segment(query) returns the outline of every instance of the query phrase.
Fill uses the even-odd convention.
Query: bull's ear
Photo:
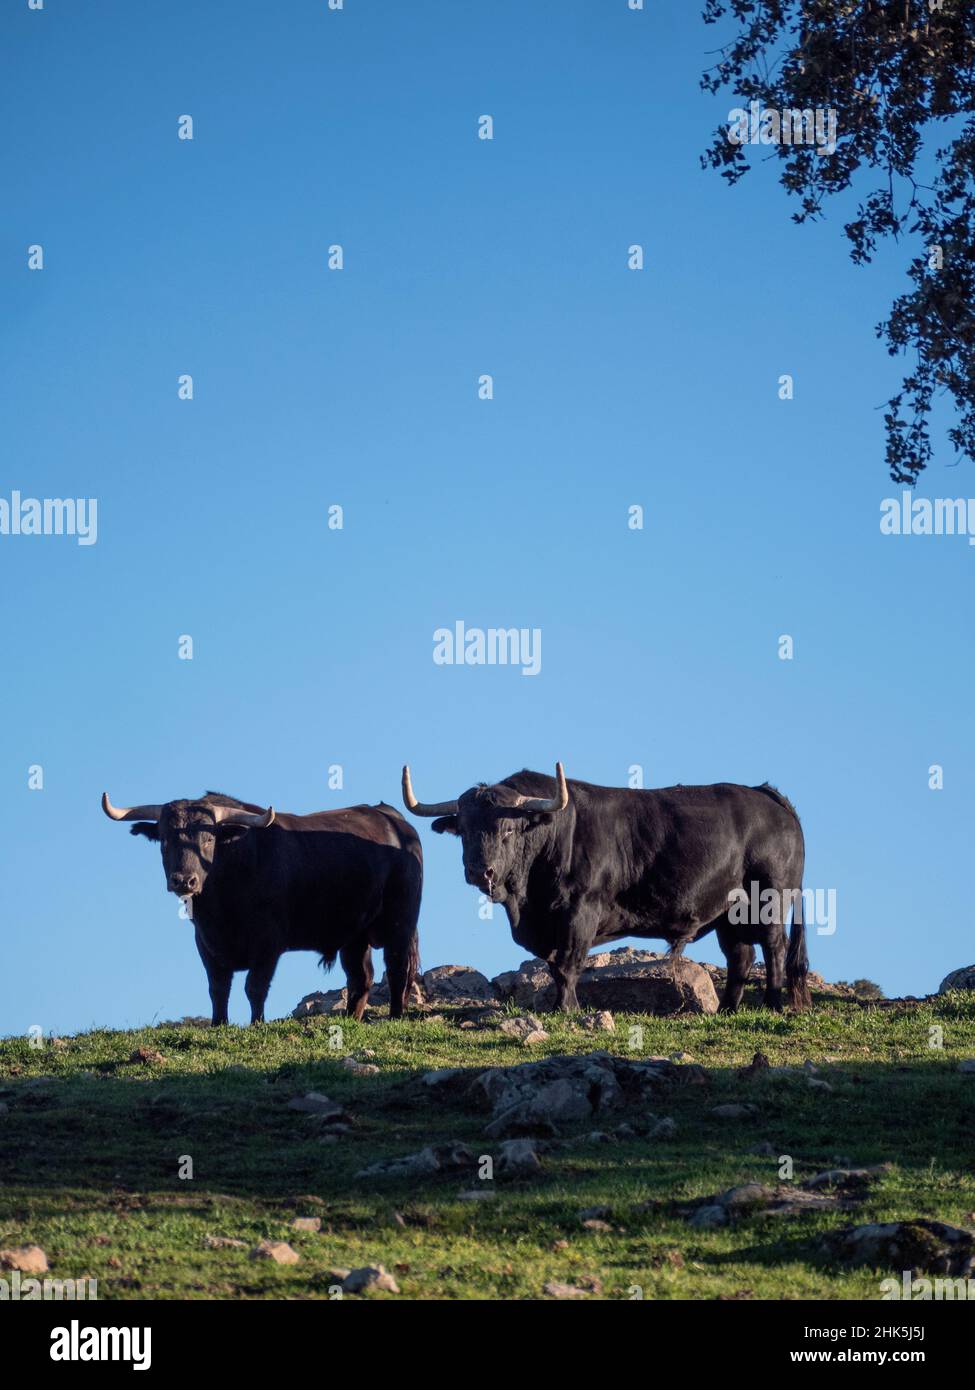
[[[160,833],[158,824],[155,822],[138,822],[130,827],[130,834],[137,836],[141,835],[150,840],[156,841],[160,841]]]
[[[449,833],[455,835],[459,835],[458,823],[458,819],[456,815],[448,815],[434,820],[431,825],[431,829],[437,833]]]

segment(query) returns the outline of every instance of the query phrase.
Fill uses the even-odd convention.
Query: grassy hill
[[[460,1027],[461,1016],[354,1024],[341,1017],[283,1021],[248,1029],[162,1026],[131,1032],[98,1031],[33,1047],[26,1039],[0,1042],[0,1248],[37,1243],[58,1278],[97,1277],[100,1298],[327,1298],[340,1269],[380,1263],[395,1275],[403,1298],[537,1299],[551,1280],[590,1289],[593,1298],[676,1298],[876,1299],[886,1270],[831,1265],[822,1248],[822,1233],[851,1223],[931,1216],[964,1225],[975,1222],[975,1151],[971,1145],[975,1076],[957,1071],[960,1058],[975,1057],[975,994],[954,994],[928,1003],[872,1006],[823,998],[803,1017],[746,1010],[736,1016],[617,1017],[615,1033],[589,1033],[564,1016],[547,1016],[548,1041],[526,1047],[492,1027]],[[404,1179],[356,1179],[365,1166],[442,1142],[463,1141],[477,1156],[497,1154],[499,1144],[484,1138],[485,1116],[462,1104],[433,1102],[410,1080],[433,1068],[509,1066],[544,1056],[600,1049],[633,1056],[682,1054],[690,1084],[674,1084],[646,1110],[676,1122],[673,1134],[591,1141],[592,1123],[562,1128],[559,1145],[541,1149],[541,1170],[529,1178],[480,1180],[475,1171]],[[696,1229],[687,1220],[687,1203],[746,1182],[779,1185],[779,1155],[794,1159],[793,1184],[835,1165],[893,1165],[867,1188],[855,1209],[773,1217],[756,1211],[718,1229]],[[348,1133],[324,1137],[321,1120],[288,1107],[307,1092],[323,1092],[350,1112]],[[301,1258],[289,1266],[249,1257],[261,1239],[288,1241]],[[736,1074],[758,1051],[796,1073]],[[341,1059],[367,1052],[378,1074],[354,1074]],[[731,1102],[753,1107],[745,1117],[720,1119],[710,1109]],[[624,1112],[606,1118],[606,1130],[624,1121],[645,1126],[649,1115]],[[321,1231],[291,1229],[294,1217],[319,1217]],[[607,1208],[593,1226],[581,1224],[590,1208]],[[193,1178],[178,1177],[182,1157],[192,1158]],[[641,1047],[631,1048],[630,1025],[643,1027]],[[243,1246],[211,1247],[214,1236],[242,1241]],[[808,1060],[828,1087],[809,1085]]]

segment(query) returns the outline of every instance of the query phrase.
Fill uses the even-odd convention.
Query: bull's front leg
[[[211,1001],[211,1026],[220,1026],[228,1023],[228,1008],[233,976],[233,971],[217,958],[207,947],[198,928],[195,933],[196,946],[207,975],[209,993]]]
[[[251,1008],[251,1024],[264,1022],[264,1012],[265,1002],[276,967],[278,956],[273,956],[258,961],[249,968],[245,981],[245,993]]]
[[[592,942],[595,938],[597,925],[585,914],[570,922],[567,933],[563,927],[559,932],[561,943],[548,958],[556,989],[554,1011],[574,1012],[580,1010],[576,990],[577,980],[584,967]]]

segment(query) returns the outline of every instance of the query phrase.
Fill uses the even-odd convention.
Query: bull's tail
[[[786,973],[790,1002],[793,1009],[800,1011],[811,1007],[812,1001],[807,980],[809,965],[806,943],[801,887],[794,898],[793,914],[786,960]]]

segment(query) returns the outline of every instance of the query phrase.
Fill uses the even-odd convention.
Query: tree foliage
[[[944,396],[954,405],[954,421],[947,434],[957,454],[975,460],[975,0],[705,0],[704,21],[735,20],[739,32],[717,52],[718,62],[702,76],[702,87],[713,94],[728,88],[745,108],[753,101],[777,111],[835,110],[838,136],[832,152],[823,145],[778,143],[766,147],[781,161],[780,183],[800,204],[792,219],[798,223],[821,217],[825,199],[851,187],[858,174],[874,182],[845,228],[855,263],[870,263],[881,238],[910,238],[909,286],[876,329],[892,356],[905,355],[910,361],[900,388],[888,401],[885,415],[887,463],[894,481],[912,484],[932,459],[931,411],[936,398]],[[745,145],[733,143],[722,126],[701,161],[734,185],[750,168]]]

